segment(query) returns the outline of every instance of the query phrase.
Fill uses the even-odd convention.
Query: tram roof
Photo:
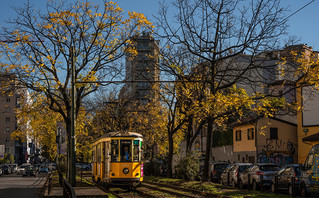
[[[100,137],[100,138],[113,137],[144,137],[140,134],[135,132],[133,132],[119,131],[117,132],[111,132],[107,133]]]

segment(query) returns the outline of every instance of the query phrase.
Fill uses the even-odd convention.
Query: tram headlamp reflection
[[[124,168],[123,171],[124,174],[128,174],[129,173],[129,169],[128,168]]]

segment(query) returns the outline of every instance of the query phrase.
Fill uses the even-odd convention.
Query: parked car
[[[22,176],[24,177],[25,176],[32,176],[36,177],[36,169],[34,167],[30,166],[29,166],[27,167],[26,167],[24,171]]]
[[[23,164],[17,168],[17,172],[18,176],[19,174],[23,174],[26,167],[32,166],[29,164]]]
[[[230,174],[230,173],[235,165],[236,164],[229,164],[221,174],[220,177],[220,184],[225,185],[229,184],[230,185],[231,185]]]
[[[17,169],[18,165],[16,164],[10,164],[8,166],[11,168],[11,172],[14,173],[18,172],[17,171]]]
[[[319,179],[318,181],[319,175],[319,144],[317,144],[313,146],[309,152],[305,162],[303,165],[300,165],[301,172],[300,191],[301,195],[304,197],[308,196],[309,194],[319,196]]]
[[[39,169],[39,173],[49,173],[49,171],[47,167],[42,167]]]
[[[210,168],[210,177],[212,182],[218,183],[220,182],[220,178],[221,174],[229,164],[230,163],[223,162],[219,162],[217,163],[213,163]]]
[[[0,166],[2,167],[1,168],[3,172],[3,174],[7,174],[11,173],[11,169],[8,165],[4,164]]]
[[[272,180],[273,178],[280,169],[280,166],[276,164],[268,163],[259,163],[251,166],[246,169],[240,176],[239,187],[242,188],[250,183],[252,186],[252,190],[257,190],[261,187],[266,188],[271,186]],[[248,179],[250,175],[250,180],[248,180]]]
[[[231,187],[235,187],[238,186],[238,179],[242,173],[247,168],[253,164],[249,163],[238,163],[234,164],[234,165],[229,173],[230,177],[229,176],[230,180],[229,184],[233,186]]]
[[[0,176],[3,175],[3,171],[1,167],[0,168]]]
[[[283,190],[287,191],[288,189],[288,192],[291,196],[293,193],[292,182],[291,178],[294,177],[295,179],[294,184],[295,182],[295,190],[299,190],[300,183],[301,179],[301,172],[300,168],[298,164],[290,164],[292,165],[287,165],[283,167],[280,171],[278,171],[276,175],[278,179],[277,180],[277,190]],[[272,181],[271,187],[271,191],[274,192],[275,192],[275,176]]]
[[[90,170],[91,169],[90,164],[80,163],[76,163],[76,168],[84,170]]]

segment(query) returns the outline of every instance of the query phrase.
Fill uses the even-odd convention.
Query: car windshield
[[[276,165],[264,165],[266,166],[261,166],[260,169],[262,171],[279,171],[280,169],[280,167]]]
[[[224,169],[229,165],[227,164],[215,164],[214,168],[215,166],[215,169]]]

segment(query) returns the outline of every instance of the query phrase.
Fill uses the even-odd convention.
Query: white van
[[[307,157],[305,163],[300,165],[301,173],[300,191],[302,196],[307,198],[308,194],[310,194],[315,195],[313,194],[318,194],[319,196],[319,144],[317,144],[313,146],[309,152]]]

